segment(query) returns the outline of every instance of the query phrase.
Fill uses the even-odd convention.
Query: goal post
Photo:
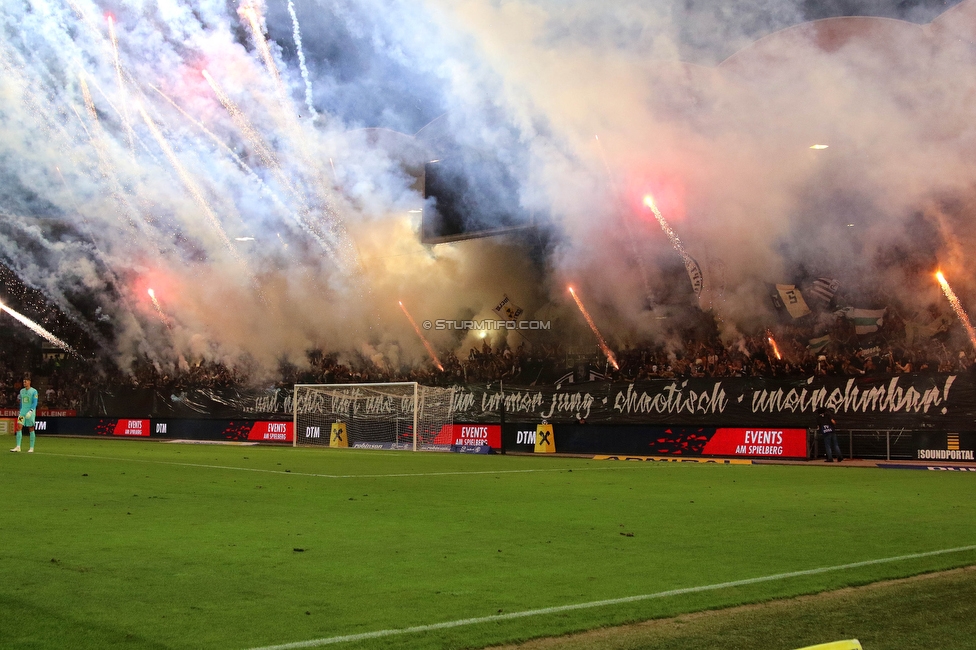
[[[452,389],[424,386],[416,382],[395,382],[391,383],[323,384],[296,384],[294,388],[293,407],[294,446],[323,446],[383,449],[432,450],[450,450],[453,430]]]

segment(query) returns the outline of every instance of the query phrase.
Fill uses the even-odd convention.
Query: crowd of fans
[[[700,328],[671,337],[669,341],[628,347],[614,351],[617,368],[595,344],[591,350],[568,350],[556,342],[529,344],[521,339],[515,348],[503,340],[495,342],[486,337],[466,352],[446,351],[438,357],[440,368],[432,360],[422,366],[396,369],[380,365],[365,356],[312,350],[298,363],[282,362],[271,377],[251,362],[229,364],[206,359],[167,365],[144,358],[126,368],[53,354],[39,361],[37,351],[32,355],[24,342],[0,338],[0,390],[5,406],[14,407],[24,371],[31,372],[34,386],[40,393],[42,408],[80,410],[90,392],[149,387],[174,396],[191,389],[259,388],[290,388],[296,383],[342,383],[416,381],[430,386],[501,381],[517,386],[588,381],[640,381],[660,378],[834,376],[882,375],[918,372],[967,372],[974,367],[973,347],[963,333],[952,328],[931,328],[922,335],[913,334],[896,312],[888,313],[881,328],[867,336],[856,334],[852,322],[840,316],[818,335],[830,337],[822,348],[811,346],[811,325],[782,325],[723,343],[718,327]]]

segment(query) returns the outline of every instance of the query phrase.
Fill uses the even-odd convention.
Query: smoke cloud
[[[133,1],[17,0],[0,8],[0,260],[125,366],[141,356],[171,366],[185,359],[250,360],[270,369],[283,358],[300,363],[311,347],[355,355],[387,368],[425,364],[427,353],[397,305],[402,300],[417,320],[488,318],[505,293],[531,317],[553,321],[549,337],[593,348],[566,287],[572,283],[612,347],[663,339],[691,312],[711,309],[732,336],[773,318],[765,285],[834,277],[851,303],[897,301],[917,311],[942,302],[931,273],[941,267],[965,306],[976,297],[972,256],[976,136],[972,108],[976,85],[976,0],[968,0],[939,15],[922,2],[897,17],[845,17],[810,22],[809,4],[759,1],[732,9],[698,3],[510,1],[264,0]],[[459,150],[481,152],[507,165],[518,182],[518,204],[541,222],[533,232],[432,246],[420,243],[420,211],[435,207],[423,198],[422,163]],[[681,259],[642,200],[649,193],[704,274],[702,296],[694,296]],[[427,333],[436,348],[466,351],[477,335],[435,330]]]

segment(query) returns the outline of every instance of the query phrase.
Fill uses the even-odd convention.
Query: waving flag
[[[878,331],[883,324],[883,317],[886,312],[886,308],[878,310],[854,308],[849,307],[839,311],[848,319],[854,321],[855,330],[856,334],[860,335],[872,333]]]
[[[834,279],[821,277],[814,280],[808,292],[812,296],[811,301],[824,306],[829,304],[834,297],[839,287],[839,283]]]
[[[772,295],[774,305],[778,308],[784,309],[789,313],[792,318],[796,319],[811,313],[810,309],[807,305],[799,289],[794,285],[786,285],[776,284],[775,291]]]
[[[500,302],[494,309],[496,313],[508,320],[516,320],[523,313],[523,309],[513,304],[507,295],[508,294],[503,294],[503,298]]]
[[[807,348],[814,354],[818,353],[826,347],[830,343],[831,339],[829,334],[817,338],[809,339]]]

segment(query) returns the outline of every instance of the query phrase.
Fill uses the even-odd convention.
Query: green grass
[[[882,470],[841,466],[736,466],[608,462],[582,459],[168,444],[132,441],[40,438],[35,455],[3,453],[0,466],[7,497],[0,519],[0,646],[7,648],[99,647],[194,648],[243,648],[373,632],[680,589],[976,544],[976,475]],[[467,648],[816,592],[976,563],[976,551],[965,551],[675,596],[342,643],[341,648]]]
[[[792,649],[833,641],[857,638],[865,650],[953,650],[972,649],[976,635],[976,617],[972,617],[972,603],[976,601],[976,566],[900,580],[881,582],[866,586],[739,607],[692,614],[566,636],[541,639],[498,650],[656,650],[751,650],[771,648]]]

